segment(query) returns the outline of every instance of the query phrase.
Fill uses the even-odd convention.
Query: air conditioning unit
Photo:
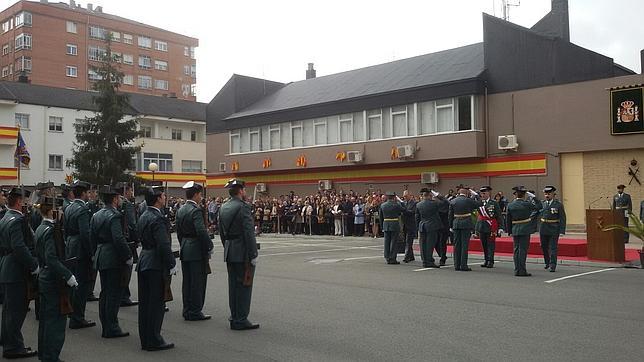
[[[331,190],[332,188],[332,184],[331,180],[320,180],[318,183],[318,189],[321,190]]]
[[[257,183],[255,187],[256,191],[260,193],[265,193],[267,190],[267,185],[264,183]]]
[[[412,145],[404,145],[402,146],[398,146],[397,149],[398,158],[401,159],[408,158],[412,158],[414,157],[415,149]]]
[[[349,151],[348,150],[347,155],[348,162],[355,163],[363,162],[362,161],[363,159],[361,151]]]
[[[503,150],[517,150],[518,146],[519,146],[516,135],[503,135],[498,137],[498,149]]]
[[[425,173],[421,173],[421,183],[426,184],[437,184],[439,181],[438,173],[436,172],[423,172]]]
[[[221,162],[220,164],[219,162],[219,172],[225,172],[226,170],[226,164],[225,162]]]

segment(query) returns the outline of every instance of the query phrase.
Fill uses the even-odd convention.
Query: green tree
[[[118,60],[117,56],[111,54],[110,42],[108,40],[106,53],[102,55],[100,65],[90,67],[98,80],[93,83],[93,88],[97,93],[92,100],[97,109],[95,117],[87,117],[76,124],[76,141],[73,148],[73,157],[67,164],[75,169],[73,173],[74,178],[100,185],[111,184],[118,181],[129,181],[132,177],[125,172],[132,163],[132,157],[142,148],[133,142],[139,135],[136,118],[124,118],[126,111],[129,107],[128,95],[119,91],[123,78],[123,74],[116,65]]]

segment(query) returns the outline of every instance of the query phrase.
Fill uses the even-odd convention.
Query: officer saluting
[[[624,226],[628,228],[629,222],[629,216],[632,212],[632,200],[630,195],[624,192],[625,185],[621,184],[617,186],[618,192],[614,197],[613,202],[613,208],[620,211],[624,213]],[[628,232],[624,232],[624,243],[628,243],[630,234]]]
[[[148,351],[154,351],[174,348],[174,344],[166,342],[160,334],[164,317],[165,299],[164,281],[177,272],[177,265],[171,249],[171,243],[169,223],[160,210],[165,204],[166,197],[163,187],[147,187],[145,194],[145,199],[148,206],[141,216],[137,224],[137,234],[142,245],[142,251],[137,265],[138,279],[138,294],[140,299],[139,310],[139,333],[142,349]]]
[[[415,217],[420,235],[419,241],[421,250],[421,256],[423,263],[423,267],[428,268],[439,268],[433,257],[433,251],[439,239],[439,232],[442,228],[442,224],[439,213],[441,202],[433,200],[433,195],[428,188],[423,188],[419,191],[425,199],[416,205],[416,212]]]
[[[550,268],[550,272],[555,272],[557,263],[557,250],[559,235],[565,234],[566,224],[566,214],[562,203],[554,197],[556,189],[554,186],[546,186],[543,190],[545,199],[542,203],[542,208],[540,220],[540,237],[541,247],[544,255],[545,269]]]
[[[388,264],[400,264],[397,260],[397,248],[396,244],[400,231],[400,226],[399,219],[402,213],[405,212],[405,207],[396,198],[395,192],[386,192],[385,195],[389,199],[380,206],[379,214],[381,222],[381,228],[384,234],[384,256]]]
[[[130,269],[133,263],[132,255],[122,230],[122,215],[118,210],[120,199],[117,191],[110,186],[105,186],[100,189],[100,194],[105,206],[92,216],[90,230],[91,239],[97,246],[94,261],[95,269],[100,272],[101,289],[99,300],[99,316],[102,327],[102,338],[115,338],[129,336],[128,332],[123,332],[118,323],[118,313],[122,297],[124,276]]]
[[[534,230],[532,224],[533,213],[541,211],[542,206],[535,195],[529,195],[531,199],[526,199],[526,195],[529,191],[523,186],[517,186],[513,188],[516,198],[508,205],[507,217],[508,233],[513,236],[514,252],[513,256],[515,268],[515,276],[524,277],[532,276],[526,269],[526,262],[528,249],[530,241],[530,236]]]
[[[461,186],[458,191],[458,195],[450,201],[449,219],[449,223],[454,233],[455,246],[454,247],[454,262],[456,271],[472,271],[468,266],[468,251],[470,238],[474,227],[472,220],[472,212],[483,204],[478,200],[468,197],[471,193],[475,198],[479,195],[472,190],[469,190]]]
[[[183,305],[183,316],[186,321],[198,321],[211,319],[211,315],[204,315],[202,311],[205,299],[207,283],[207,275],[210,271],[209,261],[213,248],[213,243],[209,236],[205,222],[204,211],[200,206],[202,199],[203,187],[191,180],[182,187],[186,193],[186,203],[178,210],[176,223],[177,235],[180,245],[180,252],[183,281],[182,285]]]
[[[479,209],[477,221],[475,226],[475,230],[478,234],[482,244],[485,262],[480,267],[493,268],[494,263],[495,241],[496,236],[502,232],[500,228],[502,224],[500,205],[494,200],[490,198],[490,191],[493,189],[489,186],[484,186],[479,189],[483,205]]]
[[[0,223],[0,283],[3,289],[4,295],[1,326],[3,353],[3,358],[20,358],[36,356],[37,352],[25,347],[21,330],[28,309],[27,284],[27,278],[39,273],[40,269],[36,260],[32,255],[27,246],[33,235],[22,212],[20,211],[23,199],[29,197],[30,191],[19,188],[13,188],[8,195],[8,210]]]
[[[255,238],[253,217],[250,206],[244,202],[245,194],[245,182],[232,178],[225,186],[229,191],[231,198],[221,206],[219,217],[220,234],[224,248],[224,257],[227,264],[229,291],[229,304],[231,312],[230,320],[230,328],[234,330],[258,329],[260,324],[253,324],[247,318],[250,311],[252,285],[258,254],[258,246]]]

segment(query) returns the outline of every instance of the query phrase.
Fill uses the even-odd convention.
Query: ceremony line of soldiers
[[[42,361],[58,361],[64,343],[66,327],[77,329],[93,327],[97,324],[85,317],[85,307],[98,272],[100,276],[99,318],[104,339],[130,336],[119,326],[118,313],[121,306],[139,305],[139,334],[142,350],[155,351],[173,348],[174,344],[166,342],[160,334],[167,302],[173,299],[169,280],[179,269],[175,257],[181,258],[183,281],[183,316],[186,321],[203,321],[212,317],[203,313],[207,275],[211,273],[209,263],[213,250],[212,238],[207,232],[208,214],[201,206],[203,187],[193,181],[184,185],[187,201],[177,213],[177,233],[181,251],[172,252],[170,227],[167,216],[163,213],[166,203],[165,190],[159,186],[147,187],[145,191],[145,211],[137,218],[131,186],[127,184],[100,187],[98,191],[104,206],[92,215],[87,203],[91,184],[76,180],[71,186],[62,185],[64,199],[57,197],[53,183],[38,184],[38,202],[32,211],[37,216],[27,214],[26,202],[32,193],[27,189],[15,188],[1,191],[0,226],[0,282],[4,298],[0,335],[4,357],[11,359],[37,356]],[[248,320],[254,274],[258,253],[250,207],[245,201],[244,181],[232,179],[226,186],[231,198],[219,210],[220,233],[228,270],[230,318],[230,329],[245,330],[260,328]],[[25,345],[21,331],[31,300],[36,300],[36,317],[39,321],[38,352]],[[129,284],[135,262],[138,279],[138,303],[130,300]],[[39,223],[33,234],[30,225],[31,219]],[[142,249],[137,256],[139,243]]]

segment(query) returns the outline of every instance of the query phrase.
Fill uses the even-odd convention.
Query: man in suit
[[[421,251],[421,256],[423,263],[423,267],[428,268],[439,268],[433,257],[433,251],[438,241],[440,231],[442,228],[442,224],[439,213],[441,202],[433,199],[433,195],[428,188],[422,188],[420,192],[424,199],[416,205],[415,220],[418,226],[418,230],[420,234],[419,242]]]
[[[140,341],[142,349],[148,351],[164,350],[174,348],[174,344],[166,342],[160,334],[165,312],[164,313],[165,291],[164,284],[170,279],[171,275],[177,275],[177,265],[171,249],[170,226],[168,221],[163,215],[161,211],[165,204],[166,197],[164,188],[158,187],[148,187],[145,192],[146,205],[150,205],[141,216],[137,225],[137,234],[142,245],[142,250],[137,266],[138,279],[139,311],[138,316]]]
[[[231,198],[220,208],[219,219],[220,235],[224,249],[224,258],[227,264],[229,292],[229,305],[231,313],[229,320],[231,330],[247,330],[259,328],[259,324],[251,323],[248,319],[250,308],[253,282],[258,256],[258,246],[255,237],[251,208],[245,201],[245,184],[242,180],[230,179],[225,186],[229,191]]]
[[[468,265],[468,253],[469,243],[474,227],[472,212],[482,205],[479,199],[478,193],[464,187],[459,187],[458,194],[450,203],[449,218],[449,223],[453,231],[454,237],[454,262],[456,271],[471,271]]]
[[[480,267],[489,268],[493,268],[494,263],[495,239],[502,230],[501,229],[502,222],[501,215],[501,210],[499,204],[489,196],[492,189],[490,186],[484,186],[479,189],[479,191],[483,205],[479,209],[475,230],[481,241],[484,254],[484,262]]]
[[[618,193],[614,195],[613,202],[613,208],[620,211],[624,213],[624,226],[628,228],[629,222],[629,216],[632,212],[632,200],[630,195],[624,192],[625,185],[621,184],[617,186]],[[630,235],[628,232],[624,232],[624,243],[628,243]]]
[[[118,322],[118,312],[120,307],[124,284],[130,280],[125,278],[133,264],[133,258],[122,228],[121,214],[118,210],[120,201],[118,191],[110,186],[105,186],[100,189],[100,194],[105,206],[93,215],[90,224],[90,238],[97,245],[94,260],[94,267],[100,274],[101,290],[99,298],[99,317],[101,322],[103,338],[117,338],[129,336],[129,333],[122,330]]]
[[[559,200],[555,198],[556,187],[552,186],[546,186],[543,190],[545,199],[542,203],[542,207],[540,219],[541,224],[539,230],[541,247],[544,255],[545,269],[550,269],[550,272],[555,272],[557,263],[557,250],[559,235],[565,234],[566,224],[566,215],[563,205]]]
[[[527,253],[530,241],[530,235],[534,232],[532,224],[534,215],[540,211],[542,207],[541,202],[532,194],[528,195],[528,190],[523,186],[517,186],[513,188],[516,198],[508,206],[507,217],[508,233],[513,236],[514,252],[513,256],[515,268],[515,276],[524,277],[528,277],[532,275],[526,271],[526,266]]]
[[[380,216],[381,228],[384,234],[384,256],[388,264],[400,264],[397,260],[397,249],[396,245],[400,231],[400,217],[405,210],[405,208],[400,201],[401,201],[394,192],[386,192],[387,201],[380,206],[379,215]]]
[[[138,262],[138,255],[137,251],[138,245],[138,239],[136,235],[137,212],[133,193],[132,185],[126,182],[121,182],[117,184],[116,189],[119,193],[121,197],[121,206],[120,211],[122,215],[122,221],[124,228],[124,233],[132,254],[134,263]],[[129,286],[132,275],[132,268],[131,266],[129,272],[126,277],[127,281],[122,294],[121,303],[121,307],[137,306],[139,302],[131,300],[131,294]]]
[[[413,243],[418,231],[416,221],[416,207],[417,203],[407,189],[403,193],[403,206],[405,209],[402,215],[403,233],[406,247],[405,256],[403,261],[407,263],[415,260],[413,248]]]
[[[4,298],[2,311],[1,330],[3,357],[8,359],[32,357],[38,353],[25,345],[21,329],[26,316],[28,307],[27,286],[27,279],[40,272],[37,260],[31,253],[29,247],[33,242],[33,234],[21,210],[23,199],[30,197],[30,191],[20,188],[13,188],[7,195],[8,210],[0,222],[0,284],[4,293]]]
[[[186,321],[201,321],[211,319],[211,315],[204,315],[202,311],[205,300],[207,281],[207,275],[210,269],[208,264],[213,250],[213,243],[209,236],[204,217],[205,210],[200,207],[202,199],[203,187],[199,184],[191,181],[182,186],[186,194],[186,202],[177,213],[177,219],[176,223],[177,235],[180,245],[180,253],[183,281],[182,285],[183,303],[183,316]]]

